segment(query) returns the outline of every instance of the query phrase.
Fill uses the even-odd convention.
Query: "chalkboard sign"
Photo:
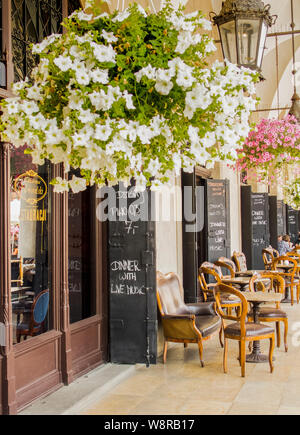
[[[183,206],[186,192],[184,187],[192,187],[194,194],[193,211],[197,216],[198,222],[203,222],[202,228],[199,224],[196,232],[190,232],[186,231],[187,223],[184,218],[185,214],[183,209],[183,280],[185,296],[185,302],[190,303],[201,301],[203,297],[200,290],[198,280],[198,267],[205,261],[215,262],[221,256],[230,256],[230,227],[229,180],[207,179],[203,179],[194,174],[187,174],[183,173],[182,177],[183,195]],[[196,194],[196,189],[201,189]]]
[[[286,207],[287,221],[287,234],[289,234],[291,238],[292,243],[294,243],[298,236],[298,232],[300,231],[299,226],[299,211],[298,211],[287,205]]]
[[[229,211],[230,213],[229,200],[229,182],[226,180],[217,180],[206,180],[205,184],[206,186],[206,194],[207,212],[206,219],[207,243],[207,261],[214,262],[223,256],[228,257],[230,256],[230,218]]]
[[[110,207],[110,220],[108,225],[109,231],[108,237],[109,245],[108,259],[110,311],[110,360],[114,363],[156,363],[157,343],[157,312],[156,289],[155,252],[155,222],[139,220],[141,210],[146,208],[150,211],[151,203],[151,195],[146,192],[134,192],[132,187],[126,188],[121,184],[114,188],[116,202],[114,206]]]
[[[277,221],[278,235],[284,235],[286,232],[286,207],[283,201],[284,200],[278,200],[277,203]]]
[[[248,269],[264,269],[264,264],[262,258],[262,250],[270,245],[269,216],[269,198],[267,193],[251,193],[251,186],[241,186],[241,203],[242,211],[241,209],[242,225],[242,250],[246,256]]]

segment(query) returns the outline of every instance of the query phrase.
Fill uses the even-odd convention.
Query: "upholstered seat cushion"
[[[196,326],[201,333],[203,337],[207,337],[215,332],[220,329],[221,325],[221,319],[216,315],[208,315],[206,316],[197,316],[195,320],[195,322]]]
[[[285,311],[271,307],[261,307],[259,313],[259,317],[266,318],[287,318],[287,314]],[[247,316],[253,318],[253,310],[251,310]]]
[[[210,315],[215,315],[214,304],[213,302],[203,302],[199,303],[195,303],[187,304],[182,305],[177,309],[175,314],[192,314],[197,316]]]
[[[241,300],[237,297],[233,296],[235,295],[230,295],[226,296],[222,295],[221,298],[221,303],[222,305],[231,304],[236,304],[241,303]]]
[[[247,322],[246,324],[245,322],[246,332],[246,337],[251,337],[260,336],[272,333],[274,332],[274,329],[266,325],[262,324],[253,323]],[[241,335],[240,328],[240,324],[241,323],[238,322],[230,324],[229,325],[225,327],[225,334],[228,335],[237,336],[237,337]]]

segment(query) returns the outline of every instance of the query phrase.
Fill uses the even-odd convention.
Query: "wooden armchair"
[[[286,312],[280,309],[280,303],[276,303],[276,307],[264,306],[260,308],[258,317],[260,322],[276,322],[277,347],[280,347],[280,322],[283,322],[284,326],[284,338],[285,352],[289,351],[288,350],[287,340],[288,328],[288,317]],[[271,271],[267,271],[260,274],[254,275],[250,280],[249,285],[250,291],[255,291],[255,283],[259,280],[268,278],[270,281],[270,286],[265,285],[264,281],[260,281],[261,291],[273,291],[278,292],[284,294],[285,290],[285,283],[284,278],[277,273],[272,273]],[[253,311],[251,310],[248,314],[248,320],[253,321]]]
[[[177,274],[173,273],[169,273],[164,275],[159,272],[157,274],[157,300],[158,306],[161,316],[164,335],[164,341],[163,362],[166,363],[167,347],[167,343],[170,342],[184,343],[185,347],[190,343],[197,343],[198,345],[201,366],[204,367],[203,358],[203,341],[209,339],[215,332],[220,331],[221,321],[215,310],[215,304],[212,302],[206,302],[191,304],[184,304],[183,289],[180,280]]]
[[[227,373],[227,363],[228,339],[231,339],[239,341],[239,359],[241,367],[241,374],[243,378],[245,375],[246,351],[246,342],[250,342],[255,340],[270,339],[269,358],[270,371],[273,372],[272,355],[273,357],[274,343],[275,337],[274,330],[267,325],[255,323],[247,323],[246,320],[248,309],[248,303],[242,292],[230,286],[223,284],[219,284],[215,286],[214,293],[217,306],[217,311],[222,319],[222,325],[224,333],[224,345],[223,368],[225,373]],[[228,297],[228,295],[236,297],[240,300],[241,306],[241,310],[236,315],[228,314],[222,308],[221,300],[224,296]],[[225,326],[225,320],[231,320],[235,323],[226,324]]]

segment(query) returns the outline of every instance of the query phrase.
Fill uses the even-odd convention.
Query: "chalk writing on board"
[[[127,271],[131,272],[134,271],[138,271],[142,270],[139,268],[139,261],[135,259],[133,260],[128,260],[130,259],[126,260],[117,260],[112,262],[110,266],[112,271]]]
[[[119,283],[116,283],[112,282],[110,288],[111,294],[115,294],[134,295],[145,295],[145,290],[143,286],[141,287],[135,285]]]

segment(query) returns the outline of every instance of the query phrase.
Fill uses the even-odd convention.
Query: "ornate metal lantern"
[[[250,68],[254,70],[261,71],[261,67],[266,37],[268,28],[275,22],[274,17],[269,14],[270,4],[265,6],[262,0],[227,0],[222,3],[222,8],[220,14],[212,17],[214,22],[218,26],[224,58],[228,59],[231,63]]]

